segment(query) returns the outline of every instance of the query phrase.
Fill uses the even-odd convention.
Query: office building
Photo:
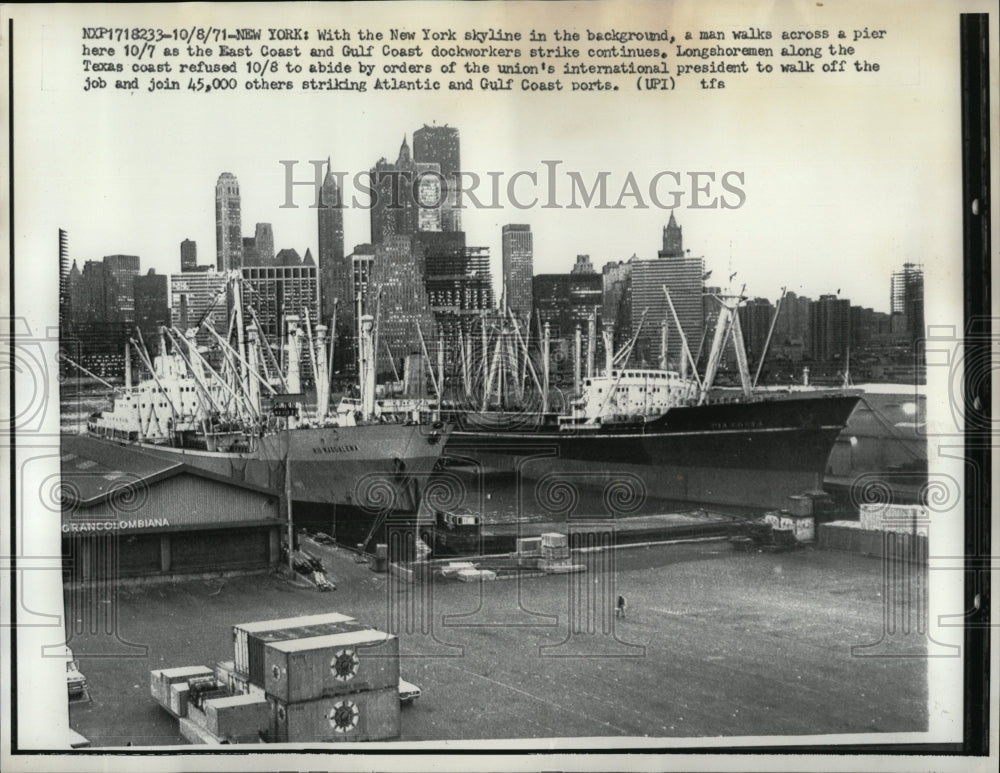
[[[438,173],[441,175],[439,197],[439,229],[448,232],[457,232],[462,230],[460,205],[461,199],[459,173],[461,169],[460,143],[458,129],[447,126],[425,125],[413,133],[413,158],[416,163],[436,165]]]
[[[493,292],[489,248],[465,246],[465,232],[441,232],[437,233],[419,233],[412,238],[413,250],[416,262],[423,275],[428,302],[436,324],[438,334],[450,349],[458,344],[460,331],[465,334],[476,328],[482,312],[493,309]]]
[[[702,341],[705,318],[705,301],[703,294],[704,258],[684,255],[643,260],[633,260],[631,274],[631,327],[634,333],[642,325],[634,354],[635,361],[656,364],[659,358],[662,322],[668,320],[667,359],[672,368],[680,365],[683,346],[677,324],[669,310],[664,288],[668,290],[678,319],[692,356],[696,356]]]
[[[502,259],[503,293],[505,305],[521,320],[530,322],[532,311],[533,241],[530,226],[525,224],[510,224],[502,226]]]
[[[810,308],[810,324],[813,359],[818,362],[844,361],[851,342],[850,335],[850,301],[846,299],[839,299],[836,295],[829,294],[821,296]]]
[[[739,307],[738,313],[748,359],[751,368],[755,369],[762,356],[774,314],[775,308],[769,299],[757,297],[749,300]]]
[[[301,262],[280,265],[245,267],[240,271],[245,284],[244,295],[245,306],[252,309],[259,324],[264,337],[274,352],[286,344],[285,317],[295,315],[304,326],[308,319],[310,330],[314,329],[319,317],[319,280],[316,266]],[[313,379],[313,372],[309,352],[304,349],[301,353],[300,372],[304,379]],[[287,249],[286,254],[295,252]]]
[[[242,252],[241,201],[238,181],[233,174],[224,171],[218,179],[215,191],[216,215],[217,270],[223,272],[239,268],[243,265]]]
[[[257,223],[255,227],[254,244],[256,254],[257,264],[264,266],[270,265],[274,262],[275,254],[274,240],[272,227],[270,223]]]
[[[902,269],[893,273],[891,277],[891,306],[890,310],[893,315],[900,314],[904,316],[901,326],[913,341],[924,337],[924,282],[922,266],[912,263],[905,263]]]
[[[207,271],[203,272],[186,272],[170,275],[169,284],[171,324],[185,331],[191,328],[197,328],[203,320],[211,316],[215,329],[225,335],[228,331],[228,312],[225,288],[226,284],[226,276],[220,272]],[[206,343],[214,339],[199,329],[199,341]]]
[[[195,241],[188,239],[184,239],[180,244],[181,271],[185,272],[198,270],[197,261],[197,245]]]
[[[595,273],[595,270],[590,259],[590,255],[577,255],[575,263],[571,270],[571,274],[591,274]]]
[[[134,289],[133,284],[135,277],[139,275],[140,260],[138,256],[132,255],[110,255],[104,257],[103,261],[106,268],[106,276],[113,281],[115,288],[117,310],[123,322],[130,323],[135,321]]]
[[[588,327],[588,321],[592,314],[596,314],[596,332],[600,331],[603,302],[603,276],[595,273],[545,274],[536,275],[533,280],[533,305],[535,313],[541,324],[549,323],[552,339],[560,338],[568,341],[573,340],[578,324],[585,337]]]
[[[372,244],[378,245],[391,236],[410,236],[420,231],[441,231],[442,186],[440,168],[437,163],[417,162],[413,160],[408,143],[404,137],[397,159],[394,163],[381,158],[372,169],[372,199],[370,211]]]
[[[156,274],[155,269],[150,268],[146,275],[139,275],[134,278],[135,325],[147,340],[152,336],[156,335],[160,326],[170,326],[171,318],[168,300],[168,277],[163,274]]]
[[[428,302],[423,273],[414,255],[411,237],[393,234],[375,246],[368,279],[370,289],[365,295],[363,313],[374,315],[378,309],[379,350],[377,364],[380,372],[392,372],[389,357],[398,365],[409,354],[421,353],[420,334],[430,343],[436,336],[433,316]]]
[[[349,309],[352,296],[352,268],[350,260],[345,256],[343,214],[343,203],[340,191],[328,160],[327,170],[320,193],[319,207],[317,212],[318,226],[318,263],[321,285],[321,312],[323,321],[328,323],[332,317],[335,298],[342,313],[347,305]],[[339,340],[354,335],[354,315],[338,313],[336,334]]]

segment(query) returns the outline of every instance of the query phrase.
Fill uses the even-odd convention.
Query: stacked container
[[[266,695],[270,713],[268,739],[273,742],[324,742],[382,740],[396,737],[399,733],[399,645],[397,637],[366,627],[347,615],[326,614],[234,625],[234,681],[244,680],[250,689],[257,688]]]
[[[323,741],[360,741],[393,738],[399,734],[399,645],[397,637],[378,631],[368,629],[308,638],[269,643],[265,648],[265,692],[271,705],[271,738],[278,742]]]

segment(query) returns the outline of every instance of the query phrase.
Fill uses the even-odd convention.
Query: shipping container
[[[270,620],[240,624],[233,626],[234,650],[234,666],[237,673],[245,676],[249,675],[249,658],[248,635],[253,634],[262,634],[267,631],[290,630],[328,623],[340,623],[352,621],[351,617],[337,613],[327,613],[322,614]]]
[[[277,743],[348,742],[387,740],[398,737],[400,730],[400,704],[398,683],[389,688],[324,698],[296,703],[286,703],[270,696],[271,715],[269,741]]]
[[[162,706],[169,711],[174,711],[171,707],[171,695],[170,690],[171,686],[177,683],[186,683],[190,679],[195,677],[212,676],[212,670],[204,666],[188,666],[170,669],[154,670],[150,672],[150,689],[152,697]]]
[[[535,554],[540,552],[542,544],[540,537],[527,537],[523,538],[517,538],[516,543],[516,553],[520,555],[529,554]]]
[[[207,721],[207,729],[221,739],[229,739],[242,742],[258,740],[259,735],[268,731],[270,724],[270,705],[265,696],[248,694],[207,700],[204,705],[204,710]]]
[[[331,622],[301,627],[248,634],[248,648],[249,670],[247,677],[250,684],[262,686],[265,684],[265,648],[268,643],[320,637],[333,634],[365,630],[369,627],[354,620],[347,620],[340,622]]]
[[[399,644],[397,636],[369,629],[305,639],[268,643],[265,649],[265,674],[264,689],[267,694],[288,703],[312,700],[323,696],[398,686],[399,672]]]

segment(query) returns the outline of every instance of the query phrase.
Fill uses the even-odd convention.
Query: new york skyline
[[[554,158],[544,158],[520,170],[483,170],[463,147],[463,172],[480,177],[477,202],[465,196],[461,212],[470,242],[490,247],[494,275],[500,277],[501,227],[512,221],[530,225],[535,238],[535,274],[567,272],[577,254],[589,254],[596,267],[610,261],[655,257],[659,233],[672,213],[684,221],[690,254],[706,257],[706,268],[718,277],[736,273],[734,291],[746,284],[746,294],[776,299],[782,286],[810,297],[835,292],[856,304],[889,311],[889,275],[904,262],[926,262],[927,256],[913,249],[874,260],[878,270],[852,273],[821,271],[806,256],[810,248],[788,244],[777,229],[772,230],[773,247],[761,250],[753,231],[745,224],[747,212],[756,209],[758,183],[748,171],[641,168],[637,171],[579,166]],[[162,227],[154,228],[155,235],[126,227],[95,234],[86,226],[71,230],[74,235],[71,257],[79,262],[121,252],[141,255],[144,265],[165,274],[177,272],[179,243],[186,238],[198,242],[202,264],[216,245],[212,195],[220,173],[229,172],[239,181],[243,230],[251,233],[256,222],[272,223],[277,247],[319,253],[312,185],[315,164],[326,164],[326,158],[277,159],[271,164],[248,162],[194,172],[190,180],[183,179],[184,207],[171,211],[170,220],[180,229],[167,237]],[[347,180],[344,214],[344,250],[371,241],[370,211],[363,191],[353,191],[354,175],[365,175],[379,157],[394,157],[396,146],[391,145],[353,169],[330,156],[330,168]],[[842,236],[844,254],[861,251],[856,219],[846,218]],[[520,201],[541,194],[539,204],[533,207],[499,206],[490,184],[493,177],[499,179],[501,203],[511,194]],[[651,201],[645,183],[660,174],[663,204],[681,198],[680,207],[658,207]],[[608,208],[597,207],[597,197],[586,207],[586,193],[598,181],[606,182]],[[383,133],[410,138],[422,122],[385,129]],[[692,207],[692,186],[701,187],[700,201],[716,201],[715,209]],[[559,227],[564,223],[579,223],[581,218],[606,224],[606,229]],[[640,182],[639,196],[620,197],[630,175]],[[476,148],[475,133],[458,126],[464,146]],[[557,174],[555,195],[546,186],[545,174]],[[741,178],[742,206],[731,189]],[[203,183],[208,192],[195,195],[194,183]],[[508,181],[520,171],[522,179],[508,189]],[[721,187],[726,173],[741,175],[729,178],[730,188]],[[560,208],[544,207],[555,199]],[[535,174],[537,186],[524,173]],[[289,192],[286,181],[297,183]],[[787,257],[789,265],[775,266]],[[285,207],[291,197],[294,208]]]

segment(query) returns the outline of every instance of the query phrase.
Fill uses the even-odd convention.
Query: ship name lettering
[[[764,427],[764,422],[759,420],[755,421],[723,422],[714,422],[710,425],[713,430],[746,429],[755,429]]]
[[[360,449],[357,445],[338,445],[336,446],[323,446],[313,448],[313,454],[341,453],[356,452]]]

